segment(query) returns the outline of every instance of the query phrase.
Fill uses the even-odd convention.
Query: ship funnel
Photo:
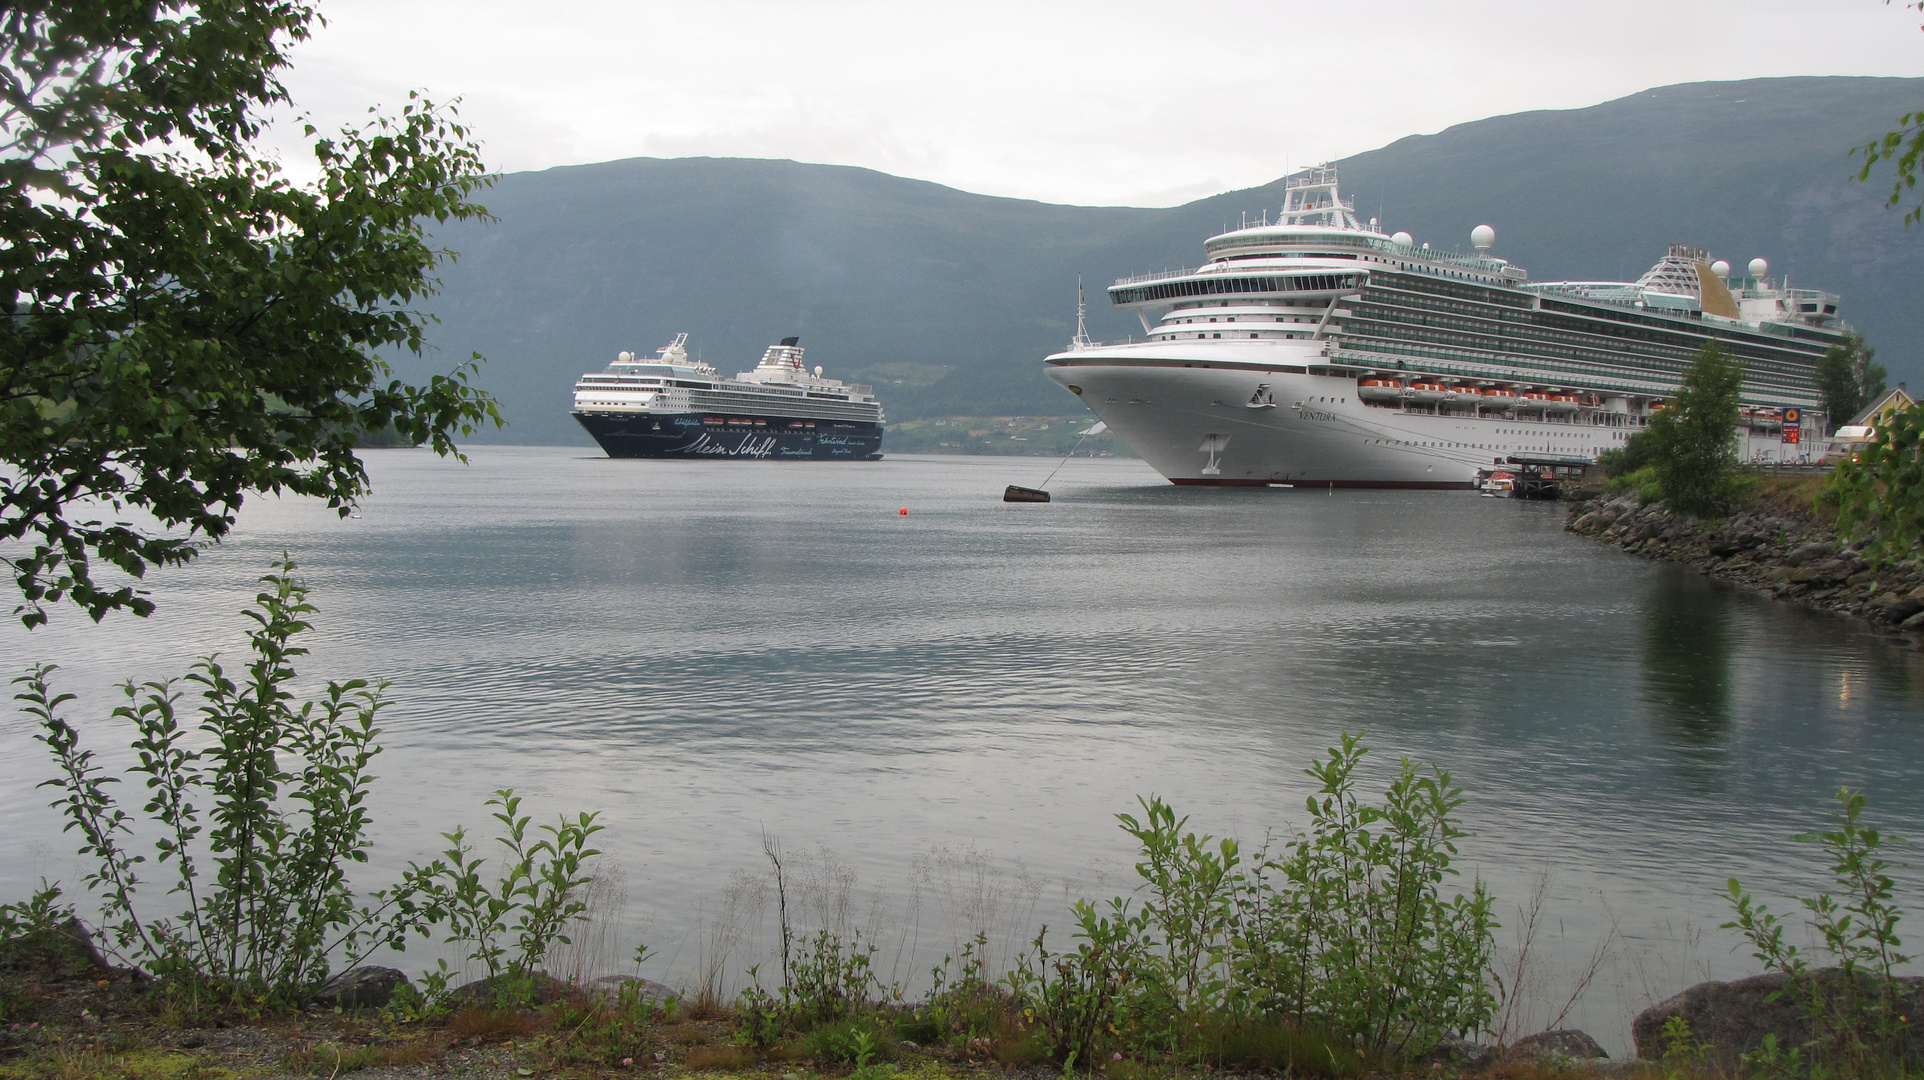
[[[797,346],[799,342],[799,336],[792,336],[781,339],[780,346],[790,347]]]

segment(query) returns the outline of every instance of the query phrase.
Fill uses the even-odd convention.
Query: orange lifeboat
[[[1357,392],[1359,399],[1368,402],[1378,402],[1393,403],[1401,400],[1404,395],[1404,389],[1400,383],[1393,379],[1381,378],[1367,378],[1359,381]]]

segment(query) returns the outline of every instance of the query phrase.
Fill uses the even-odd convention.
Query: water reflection
[[[1729,596],[1694,573],[1677,567],[1663,567],[1652,577],[1644,608],[1642,681],[1643,699],[1661,735],[1689,759],[1705,765],[1714,761],[1731,733],[1734,685],[1734,637]]]

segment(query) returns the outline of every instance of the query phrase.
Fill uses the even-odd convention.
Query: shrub
[[[1493,949],[1492,900],[1479,880],[1466,893],[1444,896],[1458,839],[1466,835],[1456,821],[1463,797],[1449,773],[1404,759],[1380,806],[1366,805],[1356,796],[1354,772],[1366,754],[1359,737],[1345,734],[1326,759],[1308,769],[1322,787],[1309,801],[1310,829],[1295,836],[1280,859],[1263,858],[1240,902],[1237,966],[1261,1011],[1327,1027],[1366,1051],[1395,1054],[1424,1049],[1446,1036],[1476,1031],[1487,1023],[1496,1005],[1486,977]]]
[[[583,865],[601,852],[586,846],[589,836],[605,827],[594,824],[595,813],[584,813],[571,820],[563,814],[555,824],[537,827],[546,837],[530,840],[530,818],[519,813],[521,799],[510,789],[500,789],[487,802],[504,831],[496,838],[509,855],[492,887],[483,883],[481,873],[486,860],[476,857],[461,827],[442,836],[452,845],[441,858],[423,866],[411,864],[401,888],[429,921],[448,924],[447,942],[467,945],[467,960],[485,965],[489,978],[520,986],[522,1001],[532,995],[532,979],[554,945],[570,943],[564,931],[583,916],[588,906],[579,894],[592,878]]]
[[[1607,477],[1613,479],[1623,477],[1649,467],[1653,462],[1652,456],[1653,444],[1647,432],[1640,431],[1632,434],[1623,447],[1601,450],[1597,456],[1597,464],[1602,467]]]
[[[140,810],[163,881],[144,881],[148,857],[134,849],[137,815],[121,806],[112,793],[123,778],[106,773],[60,711],[74,696],[53,691],[51,665],[39,665],[13,682],[56,766],[57,808],[95,867],[84,881],[101,902],[104,951],[122,963],[139,965],[192,994],[198,986],[285,1001],[300,1000],[327,977],[331,965],[353,966],[384,945],[400,950],[409,938],[445,922],[451,941],[469,943],[471,957],[527,977],[586,907],[578,898],[594,815],[565,818],[533,840],[511,789],[490,800],[512,860],[493,889],[480,885],[480,865],[455,830],[449,860],[412,868],[397,886],[358,898],[348,883],[348,867],[365,862],[371,821],[366,807],[386,685],[362,679],[328,683],[318,699],[298,702],[288,688],[296,677],[293,662],[308,651],[295,643],[313,610],[291,560],[282,560],[262,580],[266,587],[247,611],[251,659],[242,672],[231,672],[213,655],[196,662],[185,679],[125,685],[113,718],[134,729],[132,777],[140,779],[146,801]],[[182,905],[172,917],[154,915],[142,892],[161,886]],[[4,921],[43,917],[58,889],[0,915]],[[198,724],[182,718],[183,682],[199,697]],[[431,988],[446,989],[446,967],[428,976]]]
[[[1380,806],[1359,800],[1353,775],[1366,754],[1359,736],[1348,735],[1308,772],[1321,783],[1308,805],[1312,821],[1272,855],[1267,845],[1246,867],[1237,843],[1194,833],[1160,798],[1141,801],[1145,816],[1118,815],[1140,849],[1138,896],[1075,904],[1074,949],[1053,954],[1043,932],[1004,980],[1050,1057],[1065,1067],[1093,1063],[1114,1044],[1209,1064],[1311,1069],[1345,1073],[1361,1067],[1356,1055],[1398,1056],[1486,1026],[1495,1008],[1488,972],[1493,946],[1492,900],[1479,882],[1448,896],[1444,890],[1463,831],[1456,822],[1463,796],[1448,773],[1404,759]]]
[[[1120,1035],[1129,1002],[1138,993],[1148,942],[1145,936],[1146,917],[1131,912],[1131,901],[1119,897],[1108,902],[1106,915],[1086,899],[1072,906],[1078,924],[1073,951],[1053,955],[1046,947],[1046,925],[1032,942],[1032,952],[1018,957],[1016,967],[1005,979],[1049,1058],[1069,1070],[1079,1063],[1088,1069],[1106,1045]]]
[[[1728,881],[1728,899],[1736,916],[1722,928],[1739,930],[1754,948],[1753,954],[1766,969],[1790,975],[1790,991],[1808,1009],[1818,1040],[1807,1047],[1783,1048],[1788,1056],[1808,1051],[1857,1076],[1878,1072],[1905,1053],[1915,1022],[1908,1014],[1896,969],[1912,958],[1897,951],[1901,943],[1896,929],[1902,915],[1895,902],[1895,885],[1881,852],[1887,843],[1902,843],[1860,823],[1865,797],[1845,787],[1835,795],[1840,809],[1832,814],[1834,829],[1798,835],[1799,841],[1819,844],[1829,856],[1838,896],[1827,892],[1800,899],[1809,935],[1837,966],[1835,972],[1812,972],[1800,948],[1784,939],[1788,925],[1753,898],[1736,877]],[[1775,1065],[1781,1054],[1773,1042],[1764,1055]]]
[[[135,819],[110,793],[121,778],[107,775],[58,711],[73,695],[53,693],[47,664],[14,681],[26,689],[17,695],[58,765],[56,807],[97,866],[85,883],[102,896],[107,950],[163,976],[190,976],[253,991],[299,991],[324,980],[332,955],[356,962],[381,944],[398,944],[418,921],[404,895],[389,895],[374,907],[358,905],[347,883],[347,865],[366,860],[368,814],[365,805],[384,686],[359,679],[328,683],[320,700],[297,703],[286,687],[296,676],[291,662],[307,650],[292,643],[313,610],[289,560],[261,580],[268,586],[244,614],[257,625],[248,636],[253,657],[243,674],[231,674],[214,655],[197,662],[184,681],[198,688],[199,724],[185,729],[178,714],[182,695],[175,680],[121,687],[127,701],[111,715],[133,728],[137,762],[129,772],[142,779],[148,798],[141,810],[157,833],[155,852],[185,906],[175,918],[155,918],[139,904],[145,857],[131,849]],[[208,745],[190,750],[196,734]]]
[[[1924,403],[1894,413],[1877,425],[1875,438],[1852,459],[1838,463],[1826,487],[1825,497],[1838,505],[1840,527],[1854,539],[1866,539],[1866,554],[1881,565],[1908,555],[1924,542]]]

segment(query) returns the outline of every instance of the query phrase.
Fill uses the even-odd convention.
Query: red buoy
[[[901,516],[907,516],[909,512],[907,508],[903,506],[899,512]]]

